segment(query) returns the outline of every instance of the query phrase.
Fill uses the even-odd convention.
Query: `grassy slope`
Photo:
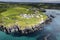
[[[0,14],[1,15],[1,19],[0,22],[2,20],[3,25],[7,27],[11,26],[15,24],[18,24],[19,27],[20,25],[22,30],[23,29],[27,26],[32,26],[39,23],[40,22],[42,17],[38,18],[32,17],[34,18],[28,18],[30,19],[23,18],[20,16],[19,15],[23,13],[24,15],[24,13],[27,14],[33,14],[35,12],[31,10],[27,11],[27,9],[31,6],[26,7],[28,6],[19,6],[21,7],[16,7],[7,9],[7,11],[3,12]],[[43,19],[46,20],[47,16],[41,12],[39,12],[38,14],[37,12],[37,16],[39,14],[43,15]],[[17,22],[18,23],[16,23],[16,22]]]

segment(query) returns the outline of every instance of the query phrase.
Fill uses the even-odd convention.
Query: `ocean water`
[[[52,14],[54,17],[55,15],[55,17],[51,23],[45,26],[43,30],[41,31],[37,31],[37,32],[26,35],[22,35],[22,36],[17,34],[13,35],[15,34],[11,35],[8,35],[3,32],[0,31],[0,40],[60,40],[60,10],[47,9],[46,8],[46,12],[44,12],[48,15]]]

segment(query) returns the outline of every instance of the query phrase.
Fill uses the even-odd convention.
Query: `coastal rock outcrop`
[[[2,21],[1,19],[2,23],[1,24],[3,25],[0,25],[0,30],[7,33],[7,34],[16,33],[18,32],[22,34],[26,34],[37,31],[42,30],[44,26],[52,21],[52,19],[51,18],[47,18],[49,17],[45,14],[43,13],[45,12],[41,12],[40,9],[36,8],[31,9],[31,7],[25,6],[26,7],[22,6],[20,7],[16,7],[9,9],[6,11],[1,13]],[[54,18],[52,15],[50,16]]]

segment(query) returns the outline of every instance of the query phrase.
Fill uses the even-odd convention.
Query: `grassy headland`
[[[44,13],[43,15],[43,12],[39,11],[41,10],[35,7],[26,5],[14,4],[0,4],[0,22],[4,27],[9,28],[15,26],[13,25],[17,25],[21,30],[24,30],[26,28],[31,28],[33,26],[37,25],[41,23],[47,19],[47,17]]]

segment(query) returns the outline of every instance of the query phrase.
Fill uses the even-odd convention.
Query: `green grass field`
[[[24,29],[26,27],[30,27],[38,24],[42,21],[44,21],[48,18],[47,17],[44,13],[43,15],[43,12],[37,11],[36,14],[34,10],[32,10],[28,9],[32,7],[27,6],[23,7],[25,6],[21,6],[19,7],[15,7],[7,9],[7,11],[0,13],[1,17],[0,19],[2,19],[0,21],[4,26],[8,28],[14,26],[12,25],[17,25],[21,28],[19,29]]]

